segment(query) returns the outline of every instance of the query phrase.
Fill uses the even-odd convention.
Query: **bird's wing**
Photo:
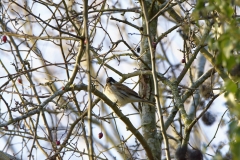
[[[121,93],[125,94],[123,93],[126,92],[125,95],[127,92],[127,94],[140,98],[138,94],[133,90],[126,86],[120,83],[116,83],[114,84],[117,90],[118,89]]]

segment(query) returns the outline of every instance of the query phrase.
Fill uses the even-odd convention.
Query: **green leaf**
[[[238,89],[236,84],[231,80],[227,80],[229,81],[226,81],[225,86],[227,91],[232,93],[236,93]]]

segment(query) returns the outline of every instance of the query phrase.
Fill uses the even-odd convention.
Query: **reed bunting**
[[[127,104],[127,103],[140,102],[145,102],[151,105],[153,105],[155,104],[147,100],[142,99],[135,91],[124,85],[115,81],[112,77],[108,77],[106,80],[106,84],[104,88],[104,93],[111,101],[116,102],[118,106],[123,106]]]

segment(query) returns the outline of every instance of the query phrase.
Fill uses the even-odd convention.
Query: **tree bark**
[[[154,106],[151,106],[143,102],[142,106],[141,121],[142,125],[142,129],[143,135],[150,147],[155,160],[156,159],[161,159],[161,143],[157,135],[156,121],[155,112],[156,110]],[[142,60],[146,63],[140,63],[140,70],[142,71],[147,70],[151,70],[151,62],[150,47],[154,47],[148,45],[148,36],[150,36],[153,40],[154,42],[154,38],[157,34],[157,18],[150,23],[149,26],[150,24],[151,35],[147,35],[146,27],[146,23],[148,23],[144,17],[143,15],[142,18],[142,26],[143,28],[141,44],[141,50]],[[154,101],[154,90],[153,77],[150,75],[141,75],[140,78],[139,88],[140,96],[145,99],[147,99],[151,101]],[[150,9],[152,3],[155,3],[153,2],[149,3],[148,1],[143,1],[141,2],[145,3],[145,7],[149,9],[148,11],[148,13],[150,20],[153,14],[153,16],[157,13],[157,9],[156,6],[158,5],[152,5],[153,7]]]

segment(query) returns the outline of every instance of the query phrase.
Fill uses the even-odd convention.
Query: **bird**
[[[128,103],[139,102],[145,102],[151,105],[154,105],[154,103],[147,100],[141,98],[135,91],[131,89],[127,86],[116,81],[111,77],[108,77],[106,80],[106,84],[104,88],[104,94],[112,101],[116,103],[120,107],[124,106]]]

